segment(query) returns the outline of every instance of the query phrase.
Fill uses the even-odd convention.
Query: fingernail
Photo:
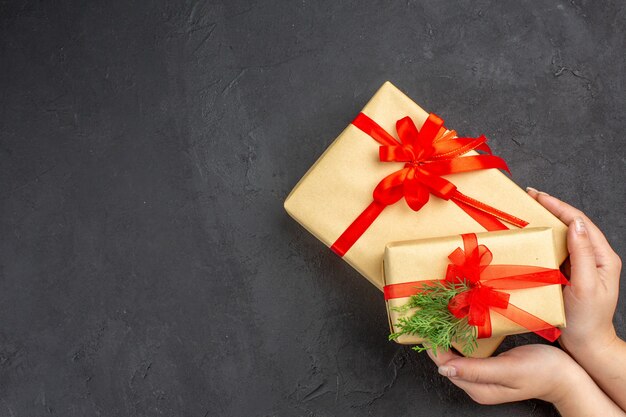
[[[584,221],[581,217],[576,217],[574,220],[575,226],[575,230],[577,234],[585,234],[586,232],[586,227]]]
[[[439,375],[440,374],[447,377],[455,377],[457,373],[455,367],[453,366],[443,365],[438,368]]]
[[[541,191],[538,190],[532,187],[526,187],[526,191],[529,192],[534,192],[538,194],[545,195],[549,195],[548,193]]]

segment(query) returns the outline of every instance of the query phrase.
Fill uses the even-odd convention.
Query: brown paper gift
[[[444,279],[449,262],[448,255],[458,247],[464,248],[461,235],[455,236],[390,243],[386,246],[384,256],[384,277],[385,285],[390,285],[416,281]],[[524,265],[558,269],[559,261],[551,228],[524,228],[526,229],[482,233],[476,234],[479,244],[486,246],[493,254],[491,265]],[[503,291],[510,294],[510,303],[556,327],[566,327],[561,284],[554,284],[538,287]],[[490,312],[493,338],[528,332],[530,331],[495,312]],[[395,333],[394,325],[403,314],[411,314],[415,311],[399,312],[393,309],[407,303],[409,297],[387,299],[387,307],[391,332]],[[480,357],[489,356],[497,347],[492,341],[482,342],[486,339],[479,339],[479,349],[471,356]],[[418,336],[402,335],[396,341],[402,344],[421,344],[424,340]]]
[[[346,229],[372,201],[372,192],[381,179],[403,166],[399,163],[380,162],[378,156],[380,144],[351,124],[336,139],[296,185],[284,203],[286,211],[297,221],[326,245],[330,247]],[[382,290],[383,283],[381,265],[385,245],[389,242],[450,235],[471,232],[484,232],[484,228],[453,203],[431,196],[430,201],[416,213],[402,200],[385,208],[372,224],[343,257],[352,266],[377,287]],[[451,181],[464,193],[474,198],[529,222],[528,227],[552,227],[555,234],[557,261],[562,262],[566,257],[566,226],[511,181],[507,176],[496,169],[488,169],[479,171],[443,176]],[[422,126],[429,114],[390,83],[386,82],[361,111],[392,135],[396,136],[395,121],[409,115],[418,127]]]

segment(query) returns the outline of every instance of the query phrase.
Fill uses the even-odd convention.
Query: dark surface
[[[9,416],[550,416],[555,414],[547,403],[529,402],[493,407],[478,406],[439,375],[427,357],[386,341],[387,327],[381,294],[286,215],[281,205],[289,190],[385,80],[391,80],[424,107],[445,117],[447,124],[468,135],[487,134],[496,152],[507,160],[518,183],[552,192],[586,211],[600,225],[622,258],[626,255],[624,168],[626,153],[625,3],[492,1],[374,3],[301,0],[263,3],[89,2],[0,2],[0,167],[2,191],[0,305],[0,416]],[[626,336],[623,301],[615,317],[619,335]],[[525,336],[508,339],[506,346],[537,339]]]

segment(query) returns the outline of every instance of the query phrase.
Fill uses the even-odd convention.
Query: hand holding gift
[[[564,297],[568,323],[559,341],[572,357],[552,346],[532,345],[515,348],[492,358],[482,359],[463,358],[449,351],[430,356],[439,367],[439,372],[465,391],[478,403],[493,404],[535,398],[553,402],[563,416],[594,415],[625,415],[614,403],[626,410],[626,344],[616,336],[612,323],[616,305],[621,262],[600,231],[582,212],[546,194],[530,189],[528,193],[568,225],[568,248],[570,252],[571,272],[571,286],[565,288]]]
[[[570,271],[571,286],[564,289],[564,299],[568,325],[559,340],[560,344],[589,374],[598,384],[622,409],[626,410],[626,343],[617,337],[613,324],[613,319],[618,299],[620,274],[622,264],[619,256],[615,253],[598,227],[581,211],[549,195],[530,189],[529,194],[568,225],[567,243],[570,254]]]
[[[517,348],[490,359],[463,358],[445,349],[433,357],[442,372],[479,402],[496,403],[536,397],[554,402],[565,416],[622,413],[606,394],[626,409],[626,392],[620,392],[626,381],[626,344],[617,338],[611,322],[617,299],[620,262],[600,232],[582,213],[552,197],[532,190],[527,194],[497,169],[507,170],[505,162],[491,153],[483,136],[472,138],[456,137],[456,133],[443,127],[443,121],[422,109],[390,83],[385,83],[348,127],[336,139],[296,185],[284,203],[288,213],[371,282],[385,293],[393,338],[402,344],[431,343],[425,347],[453,347],[477,357],[488,357],[506,335],[532,331],[552,341],[562,335],[560,342],[570,356],[554,347],[534,345]],[[558,269],[567,256],[568,247],[571,252],[571,286],[565,286]],[[593,411],[568,400],[572,396],[597,402]],[[395,285],[409,283],[410,292],[390,290]],[[422,244],[408,243],[412,239],[421,239]],[[570,323],[565,329],[565,310]],[[426,285],[415,285],[415,281],[426,281]],[[419,308],[423,315],[413,314]]]
[[[461,357],[449,351],[441,352],[436,356],[429,351],[429,355],[439,367],[439,372],[448,378],[455,385],[462,389],[475,401],[481,404],[497,404],[524,400],[535,398],[553,403],[563,417],[602,416],[621,416],[625,415],[594,382],[584,369],[563,351],[553,346],[541,345],[527,345],[512,349],[497,356],[483,359],[467,358]]]

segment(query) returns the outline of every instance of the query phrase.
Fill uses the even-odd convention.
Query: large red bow
[[[453,297],[448,304],[449,311],[457,318],[467,317],[469,325],[477,326],[479,339],[491,337],[492,332],[490,310],[498,313],[521,326],[552,342],[560,337],[560,330],[532,314],[510,303],[508,293],[499,290],[523,289],[556,284],[568,285],[569,283],[559,270],[533,266],[519,265],[491,265],[493,255],[485,245],[478,245],[476,234],[471,233],[462,235],[465,250],[458,248],[449,255],[451,262],[448,266],[444,281],[453,283],[464,282],[470,285],[470,289]],[[414,295],[420,292],[420,286],[434,281],[417,281],[385,286],[384,291],[386,300]]]
[[[431,113],[419,132],[410,116],[397,121],[396,128],[400,141],[397,140],[366,115],[361,112],[352,123],[382,145],[379,149],[379,159],[384,162],[404,162],[404,167],[380,180],[373,193],[373,201],[346,230],[330,248],[342,257],[378,216],[386,206],[393,204],[404,198],[411,209],[418,212],[428,201],[431,193],[440,198],[452,201],[488,230],[503,230],[507,229],[500,219],[521,228],[529,224],[523,220],[462,194],[453,183],[441,177],[444,175],[493,168],[509,171],[504,160],[492,155],[484,136],[476,138],[455,138],[457,132],[445,130],[442,119]],[[460,157],[471,150],[481,150],[487,154]]]

